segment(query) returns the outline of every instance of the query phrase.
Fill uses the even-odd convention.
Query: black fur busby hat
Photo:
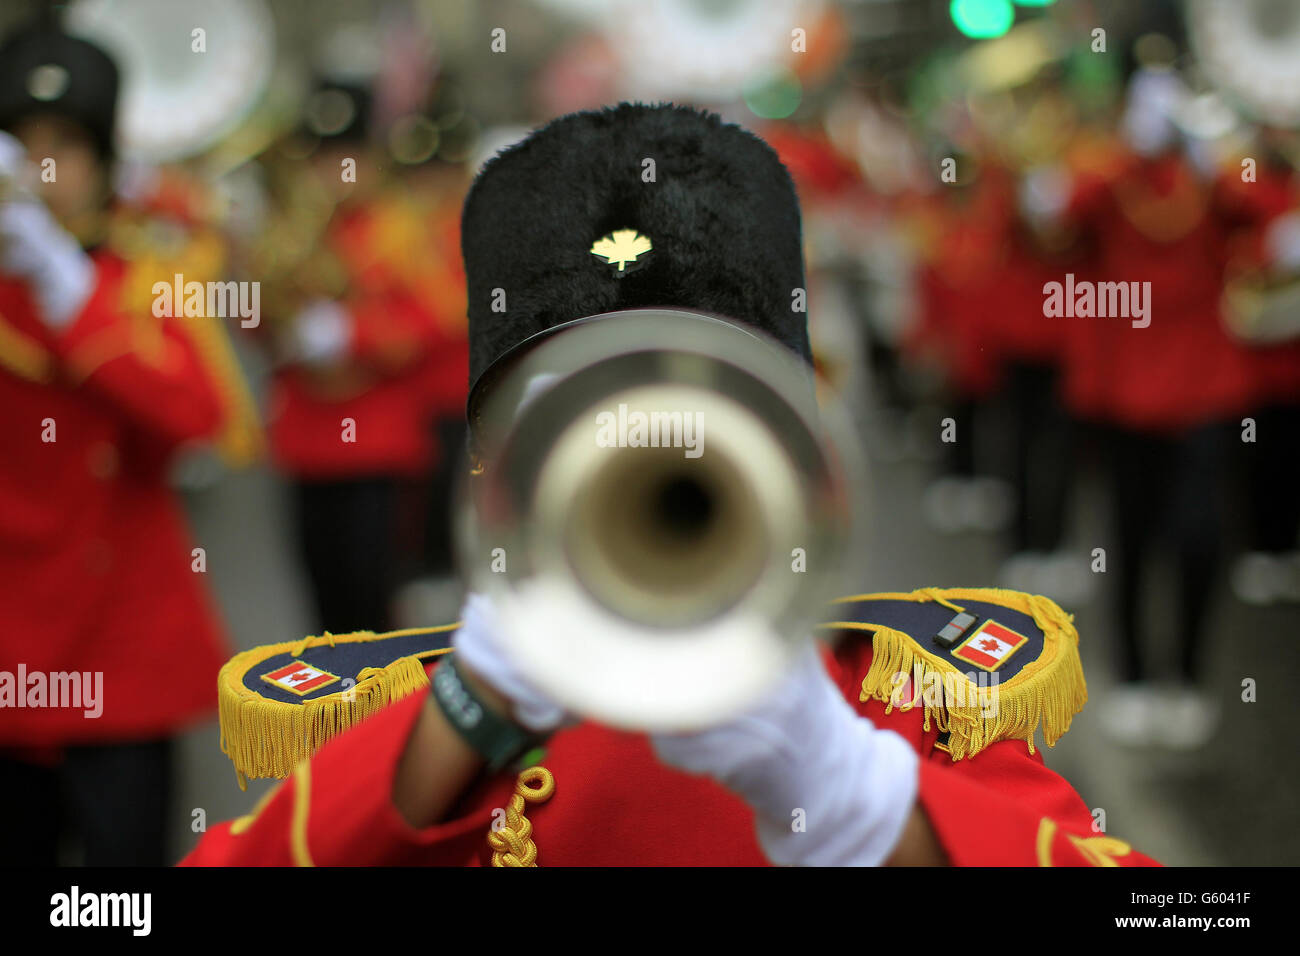
[[[113,141],[120,73],[111,57],[96,45],[63,33],[51,23],[42,22],[26,27],[0,41],[0,128],[8,128],[27,116],[38,113],[53,113],[73,120],[90,134],[101,156],[108,157],[113,154]]]
[[[795,290],[804,288],[800,212],[792,180],[772,149],[755,135],[710,113],[684,107],[625,105],[560,117],[492,159],[479,174],[466,200],[462,220],[462,248],[468,284],[471,388],[497,359],[524,340],[574,319],[627,309],[671,306],[715,314],[757,328],[811,362],[805,311],[795,311]]]

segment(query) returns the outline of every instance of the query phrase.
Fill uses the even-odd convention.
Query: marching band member
[[[369,91],[349,82],[322,82],[309,104],[308,124],[320,141],[308,159],[304,187],[315,191],[313,215],[324,221],[305,262],[286,269],[287,279],[272,284],[295,286],[287,295],[271,290],[272,325],[282,329],[280,363],[273,380],[268,418],[274,461],[293,479],[297,534],[324,629],[337,632],[386,626],[397,578],[399,542],[410,521],[404,519],[405,491],[424,485],[434,460],[433,410],[464,397],[463,361],[445,369],[447,335],[438,310],[449,307],[430,297],[413,264],[431,248],[427,223],[376,179],[377,165],[367,141],[370,110]],[[303,230],[290,216],[289,232]],[[267,235],[272,256],[277,233]]]
[[[401,259],[403,271],[437,319],[437,333],[432,360],[425,369],[434,439],[434,460],[428,485],[428,513],[425,525],[424,570],[432,577],[434,602],[445,603],[439,590],[458,603],[461,590],[454,578],[452,527],[455,478],[466,439],[465,409],[469,346],[465,304],[465,278],[459,252],[460,209],[471,177],[466,163],[439,153],[407,171],[403,189],[394,196],[408,210],[414,210],[423,223],[428,239],[408,244]]]
[[[1292,312],[1287,330],[1252,328],[1260,323],[1261,306],[1284,290],[1293,293],[1300,268],[1300,176],[1287,153],[1295,148],[1282,130],[1267,128],[1262,131],[1257,169],[1248,177],[1240,165],[1228,167],[1220,179],[1225,204],[1245,226],[1233,236],[1224,301],[1229,328],[1248,345],[1255,393],[1249,414],[1256,426],[1255,440],[1243,449],[1249,458],[1246,474],[1249,489],[1250,521],[1247,552],[1235,563],[1231,581],[1238,596],[1251,604],[1300,599],[1300,543],[1300,501],[1289,478],[1291,458],[1300,439],[1300,339],[1296,336],[1297,321]]]
[[[904,594],[859,595],[837,604],[832,628],[844,634],[833,653],[806,649],[783,680],[749,713],[697,734],[645,736],[584,722],[536,688],[514,660],[491,600],[472,595],[460,624],[423,636],[405,632],[310,638],[245,652],[226,666],[221,677],[223,745],[240,773],[289,777],[247,816],[208,830],[188,864],[690,865],[950,863],[955,864],[1130,865],[1151,863],[1120,839],[1097,832],[1086,805],[1066,782],[1046,768],[1033,740],[1037,728],[1053,743],[1087,698],[1070,618],[1046,598],[990,589],[924,589]],[[766,144],[748,132],[692,108],[625,106],[558,119],[489,162],[472,187],[462,217],[462,245],[468,282],[472,382],[480,381],[514,346],[570,320],[618,310],[665,306],[704,311],[757,328],[811,366],[805,313],[791,309],[792,290],[804,288],[799,208],[789,176]],[[964,681],[979,668],[999,675],[997,705],[976,713],[894,679]],[[601,239],[626,228],[645,240],[619,252]],[[640,178],[647,157],[658,162],[654,184]],[[543,767],[527,759],[541,745]],[[431,684],[423,662],[436,658]]]
[[[1006,255],[1004,241],[1011,211],[1008,177],[990,154],[962,156],[957,161],[958,180],[920,201],[914,227],[920,262],[917,278],[919,307],[918,321],[904,338],[904,348],[917,357],[934,357],[942,368],[951,397],[951,413],[956,435],[944,442],[946,475],[933,483],[927,493],[928,513],[939,530],[954,531],[967,527],[993,530],[1001,524],[1002,483],[986,474],[985,463],[977,460],[980,426],[977,408],[994,397],[1003,383],[1004,371],[994,347],[1001,306],[999,285]]]
[[[211,681],[226,653],[221,627],[199,576],[180,506],[167,482],[169,465],[179,446],[215,435],[223,424],[222,393],[183,324],[133,294],[132,266],[105,243],[118,71],[112,60],[94,45],[39,26],[7,38],[0,52],[0,164],[0,260],[0,438],[8,451],[0,459],[0,660],[6,670],[21,669],[38,682],[13,688],[0,717],[3,844],[19,859],[52,863],[62,830],[76,829],[88,864],[164,864],[172,769],[172,738],[183,726],[208,714],[215,702]],[[39,685],[69,671],[81,678],[82,706],[54,706],[33,696]],[[19,187],[29,160],[52,172],[30,190]]]
[[[1175,113],[1185,90],[1172,70],[1145,68],[1134,75],[1120,124],[1123,140],[1053,190],[1041,190],[1038,215],[1096,248],[1089,273],[1057,277],[1065,298],[1086,303],[1086,292],[1116,283],[1126,295],[1112,299],[1097,291],[1094,307],[1077,311],[1073,300],[1053,317],[1065,338],[1065,399],[1074,417],[1096,431],[1106,451],[1118,554],[1110,569],[1117,572],[1121,686],[1105,715],[1107,732],[1122,742],[1190,749],[1202,745],[1214,730],[1217,704],[1198,689],[1214,577],[1220,561],[1225,448],[1229,423],[1248,408],[1252,390],[1249,355],[1223,328],[1220,305],[1229,221],[1219,192],[1182,153]],[[1164,683],[1149,665],[1142,602],[1147,590],[1146,560],[1157,543],[1168,536],[1174,545],[1179,584],[1172,629],[1181,642],[1177,671]]]

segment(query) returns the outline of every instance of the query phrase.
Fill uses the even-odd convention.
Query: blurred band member
[[[919,321],[906,340],[906,348],[913,354],[937,359],[949,389],[952,433],[944,438],[945,476],[932,484],[927,494],[927,514],[940,531],[954,531],[975,528],[994,530],[1004,523],[1005,490],[1001,481],[989,477],[988,462],[980,459],[983,443],[979,409],[996,395],[1004,380],[1004,371],[993,348],[1004,292],[1001,286],[1007,253],[1006,240],[1013,210],[1011,185],[1005,171],[989,155],[968,155],[957,158],[957,180],[923,202],[916,222],[921,267],[918,272]]]
[[[215,701],[215,675],[226,652],[216,619],[193,564],[192,544],[166,475],[174,451],[185,442],[210,436],[222,422],[218,395],[199,355],[175,320],[123,300],[130,264],[104,246],[118,70],[99,48],[42,27],[8,37],[0,54],[0,338],[0,565],[0,778],[0,844],[12,861],[53,863],[61,836],[73,832],[89,865],[163,864],[170,816],[173,734],[186,723],[209,713]]]
[[[371,95],[353,83],[321,83],[308,104],[307,131],[318,140],[306,162],[307,221],[325,223],[317,235],[304,235],[308,226],[289,220],[289,239],[313,244],[304,261],[293,268],[271,297],[272,323],[280,330],[281,363],[273,382],[269,428],[275,459],[293,481],[297,536],[319,613],[321,627],[335,633],[388,627],[404,532],[420,523],[405,516],[405,491],[426,479],[434,456],[429,367],[441,335],[435,314],[403,264],[428,246],[422,226],[412,231],[410,213],[378,187],[376,161],[367,140]]]
[[[460,211],[471,177],[470,155],[478,140],[477,123],[465,110],[461,83],[444,70],[426,93],[422,110],[396,118],[389,129],[388,151],[398,163],[402,174],[387,193],[385,207],[401,206],[400,215],[389,216],[413,234],[397,251],[393,264],[436,320],[430,360],[421,371],[428,386],[434,453],[425,495],[427,510],[424,533],[421,586],[402,594],[402,612],[419,619],[439,619],[455,613],[464,594],[453,569],[452,512],[455,478],[462,466],[467,433],[465,419],[468,370],[468,332],[466,323],[465,278],[460,256]],[[408,602],[411,592],[425,596],[419,608]]]
[[[1257,604],[1300,600],[1300,555],[1297,551],[1300,528],[1300,496],[1295,493],[1293,458],[1300,443],[1300,317],[1295,314],[1294,304],[1300,270],[1300,175],[1293,164],[1295,144],[1292,135],[1276,129],[1264,129],[1257,151],[1258,166],[1253,177],[1244,175],[1241,166],[1229,166],[1222,175],[1222,187],[1238,218],[1249,224],[1234,236],[1225,304],[1230,327],[1249,343],[1255,393],[1250,415],[1255,423],[1254,441],[1244,442],[1249,520],[1247,551],[1233,567],[1233,591],[1244,601]],[[1268,313],[1252,311],[1252,307],[1273,301],[1274,307],[1288,301],[1292,306]],[[1258,326],[1281,319],[1283,328],[1251,327]]]
[[[1121,141],[1106,159],[1050,189],[1039,184],[1034,212],[1041,220],[1048,213],[1097,249],[1094,270],[1058,275],[1054,288],[1044,287],[1046,321],[1057,323],[1066,341],[1065,395],[1073,415],[1095,427],[1105,450],[1114,507],[1112,523],[1119,548],[1108,567],[1118,587],[1121,682],[1115,705],[1105,711],[1109,731],[1121,741],[1189,748],[1203,744],[1215,726],[1216,704],[1198,691],[1203,645],[1220,556],[1229,421],[1243,412],[1252,394],[1248,355],[1222,328],[1220,309],[1228,219],[1219,193],[1184,155],[1174,117],[1185,90],[1172,71],[1144,69],[1134,75],[1120,124]],[[1152,670],[1143,602],[1149,593],[1149,559],[1168,541],[1177,569],[1176,595],[1164,619],[1180,644],[1173,675]]]

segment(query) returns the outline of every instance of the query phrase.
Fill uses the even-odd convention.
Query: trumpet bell
[[[818,407],[810,370],[783,348],[725,321],[701,314],[647,309],[592,317],[548,332],[470,399],[475,453],[482,466],[467,480],[459,539],[461,560],[471,586],[492,596],[514,651],[530,679],[573,711],[619,727],[663,731],[699,729],[743,708],[779,677],[833,595],[858,519],[859,461],[845,427],[835,430]]]

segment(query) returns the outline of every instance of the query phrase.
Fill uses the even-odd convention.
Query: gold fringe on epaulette
[[[310,759],[324,743],[392,703],[429,685],[424,658],[447,652],[442,650],[400,658],[381,668],[365,667],[355,677],[356,684],[346,690],[298,703],[268,699],[245,686],[247,671],[284,652],[298,658],[308,647],[374,641],[406,635],[443,632],[459,628],[458,624],[376,633],[366,631],[343,635],[326,634],[254,648],[236,655],[222,667],[218,677],[220,733],[220,749],[233,760],[240,789],[246,789],[247,777],[288,777],[302,760]]]
[[[1004,739],[1024,739],[1033,754],[1035,732],[1041,726],[1045,743],[1053,747],[1088,699],[1078,648],[1078,635],[1071,616],[1048,597],[1001,589],[949,589],[929,588],[916,591],[858,595],[841,599],[835,603],[875,600],[935,601],[954,608],[952,601],[979,600],[1027,613],[1045,636],[1042,654],[1009,679],[996,685],[996,706],[992,715],[983,714],[978,694],[962,703],[956,696],[956,681],[963,681],[965,689],[973,686],[964,673],[950,661],[925,649],[918,641],[900,631],[863,622],[832,621],[822,627],[873,630],[872,663],[862,683],[861,701],[873,699],[886,704],[886,714],[896,706],[906,712],[919,704],[924,707],[923,725],[949,734],[948,746],[954,761],[973,756],[992,743]],[[912,699],[899,703],[897,674],[911,674]],[[943,702],[925,694],[937,678],[943,689]]]

